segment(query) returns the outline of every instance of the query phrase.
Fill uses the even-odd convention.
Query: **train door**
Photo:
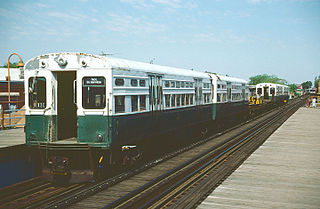
[[[231,87],[231,82],[227,82],[227,99],[229,103],[231,100],[231,91],[232,85]]]
[[[264,99],[269,99],[269,87],[266,86],[264,87],[263,88]]]
[[[158,75],[149,75],[149,107],[151,111],[163,110],[163,97],[162,76]]]
[[[202,104],[202,80],[200,79],[194,79],[195,87],[195,104],[198,105]]]
[[[74,102],[74,82],[76,79],[76,71],[65,71],[63,72],[55,72],[57,81],[57,125],[58,133],[57,137],[59,141],[60,140],[70,138],[76,138],[77,128],[77,108]]]

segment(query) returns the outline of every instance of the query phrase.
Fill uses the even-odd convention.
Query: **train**
[[[259,98],[263,98],[264,101],[270,101],[270,100],[276,103],[284,103],[288,102],[289,96],[289,87],[286,85],[271,83],[260,83],[256,85],[256,94]]]
[[[146,151],[157,152],[160,146],[167,147],[186,142],[193,137],[206,137],[210,132],[222,130],[227,125],[231,126],[247,119],[249,89],[247,80],[206,72],[170,67],[91,54],[70,52],[62,52],[41,55],[30,59],[24,66],[25,86],[25,116],[26,120],[25,127],[26,144],[39,152],[42,164],[42,174],[45,179],[52,181],[56,178],[63,177],[69,182],[82,182],[93,181],[108,174],[115,166],[128,167],[141,159]]]

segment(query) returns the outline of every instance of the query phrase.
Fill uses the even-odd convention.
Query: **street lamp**
[[[16,55],[18,56],[20,60],[17,66],[20,67],[24,67],[24,64],[20,55],[16,53],[13,53],[9,55],[8,60],[8,110],[10,107],[11,98],[10,91],[10,59],[12,55]]]

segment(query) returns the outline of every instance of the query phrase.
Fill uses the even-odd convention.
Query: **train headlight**
[[[35,141],[36,137],[34,133],[31,133],[29,136],[29,140],[33,141],[34,139]]]
[[[45,68],[46,66],[46,65],[45,61],[42,61],[41,64],[41,68]]]
[[[100,143],[101,142],[103,138],[101,134],[99,134],[97,135],[97,139]]]

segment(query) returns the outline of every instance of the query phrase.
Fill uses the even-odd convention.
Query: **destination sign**
[[[83,81],[85,82],[83,84],[87,86],[104,86],[105,84],[105,78],[103,77],[85,77]]]

